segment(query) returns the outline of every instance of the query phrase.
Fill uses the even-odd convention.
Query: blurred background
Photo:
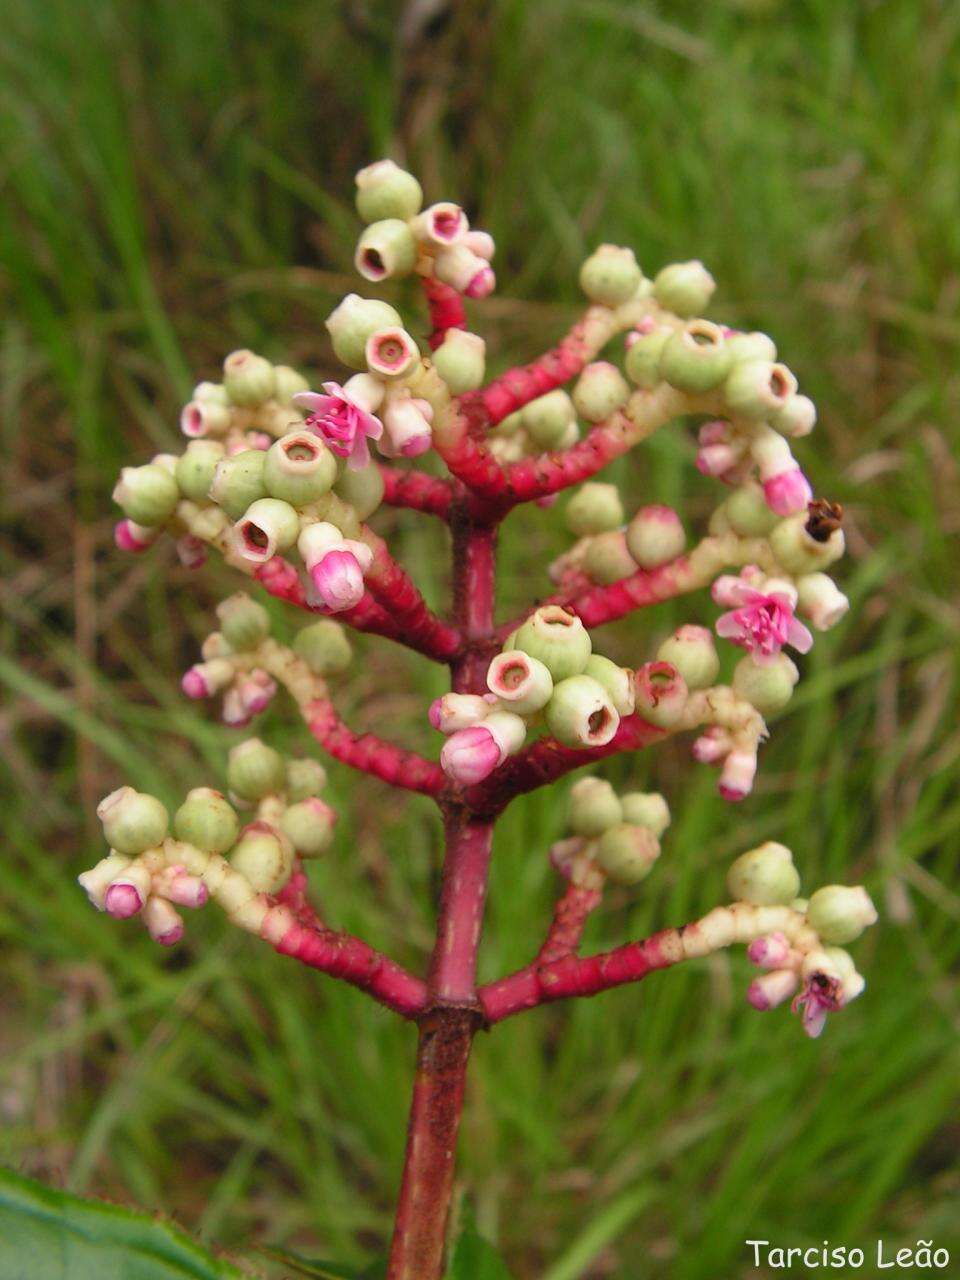
[[[542,351],[577,315],[577,264],[599,240],[631,244],[648,273],[677,258],[703,257],[720,283],[712,314],[772,334],[822,416],[798,454],[819,493],[847,506],[849,555],[839,575],[855,606],[804,662],[804,681],[764,751],[756,796],[732,811],[681,743],[606,768],[613,782],[663,789],[675,813],[661,865],[640,892],[617,891],[588,929],[591,950],[688,919],[718,902],[730,857],[766,837],[790,844],[808,883],[865,881],[884,917],[855,950],[869,990],[812,1043],[786,1011],[759,1016],[745,1005],[746,958],[729,954],[600,998],[515,1019],[477,1042],[460,1165],[469,1210],[521,1280],[754,1276],[747,1237],[785,1245],[958,1242],[960,857],[956,659],[960,619],[957,348],[960,341],[960,4],[930,0],[783,0],[334,3],[330,0],[7,0],[0,39],[0,419],[4,456],[0,764],[4,784],[0,898],[0,1161],[62,1186],[170,1213],[208,1241],[233,1250],[259,1240],[358,1262],[383,1247],[400,1170],[414,1034],[357,993],[305,972],[202,912],[174,954],[91,910],[73,877],[101,856],[94,803],[123,780],[175,803],[191,785],[220,785],[231,733],[178,695],[177,683],[235,578],[217,564],[193,577],[175,563],[169,541],[136,561],[113,551],[110,492],[117,468],[178,444],[177,413],[191,386],[240,345],[314,371],[334,369],[322,320],[353,279],[352,173],[388,153],[419,173],[429,198],[456,198],[497,239],[498,294],[471,310],[497,369]],[[440,833],[433,809],[334,767],[328,796],[343,812],[334,851],[310,873],[330,918],[419,967],[431,940]],[[563,787],[518,802],[500,825],[482,970],[489,977],[535,952],[557,887],[543,852],[563,828]],[[347,718],[434,752],[423,710],[441,674],[387,643],[361,640],[362,661],[337,698]],[[631,511],[645,499],[674,502],[697,527],[717,494],[693,469],[691,434],[678,428],[615,467]],[[502,536],[502,610],[547,587],[546,562],[568,542],[555,512],[516,513]],[[446,548],[429,521],[385,510],[375,521],[435,604],[445,601]],[[696,598],[605,628],[600,645],[620,661],[641,661],[668,627],[707,615]],[[296,754],[311,746],[281,700],[258,732]],[[426,331],[414,293],[395,292],[414,331]]]

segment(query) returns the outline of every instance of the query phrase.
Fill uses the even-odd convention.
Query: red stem
[[[522,460],[505,468],[501,505],[507,508],[553,494],[588,479],[631,448],[634,441],[629,430],[632,425],[625,415],[617,414],[610,420],[591,429],[585,437],[569,449],[546,453]]]
[[[452,487],[448,481],[414,470],[407,471],[381,464],[379,469],[384,482],[384,502],[392,506],[416,510],[446,519],[453,496]]]
[[[602,894],[600,890],[570,883],[555,905],[553,919],[549,930],[535,962],[535,966],[545,965],[576,952],[580,944],[587,919],[601,902]]]
[[[432,350],[437,348],[442,342],[448,329],[453,328],[466,328],[466,319],[462,297],[450,286],[438,280],[433,276],[421,277],[424,294],[428,305],[432,330],[427,339]]]
[[[356,734],[345,725],[327,699],[318,699],[306,706],[304,714],[310,732],[330,755],[354,768],[377,777],[391,785],[437,797],[445,790],[447,780],[439,764],[369,733]]]
[[[445,662],[458,652],[461,644],[461,632],[436,616],[430,609],[410,577],[392,558],[378,538],[373,563],[367,573],[366,580],[370,592],[394,622],[407,644],[428,656]]]
[[[418,652],[424,652],[413,638],[406,636],[391,617],[367,591],[360,602],[352,608],[334,615],[336,620],[367,634],[376,634],[412,648]],[[298,572],[289,562],[278,556],[258,568],[254,575],[269,594],[308,612],[328,616],[324,610],[311,607],[307,602],[304,586]]]

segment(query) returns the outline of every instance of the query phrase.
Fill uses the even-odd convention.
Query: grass
[[[220,779],[229,733],[176,696],[175,677],[193,658],[213,603],[234,584],[222,568],[192,579],[161,549],[132,565],[110,550],[112,476],[121,462],[176,442],[176,409],[191,379],[243,343],[316,369],[330,361],[321,320],[351,282],[351,172],[386,148],[411,159],[433,196],[458,195],[498,239],[499,296],[478,309],[496,366],[538,350],[574,313],[576,264],[599,238],[634,244],[644,265],[702,255],[721,282],[716,313],[769,331],[821,408],[821,425],[801,453],[819,491],[848,506],[851,554],[842,571],[855,610],[806,660],[804,684],[765,750],[758,796],[733,814],[677,747],[609,767],[611,778],[662,787],[676,812],[663,865],[640,894],[618,894],[589,930],[593,948],[691,917],[717,901],[729,856],[765,836],[791,844],[810,883],[863,878],[883,908],[883,923],[857,950],[869,990],[812,1045],[787,1015],[758,1016],[744,1006],[745,960],[726,956],[622,992],[510,1022],[477,1045],[461,1169],[479,1223],[525,1280],[647,1276],[694,1280],[748,1273],[748,1236],[781,1243],[956,1240],[959,912],[957,447],[960,268],[957,5],[726,0],[713,5],[505,0],[417,24],[426,7],[312,3],[9,0],[0,41],[0,419],[5,460],[0,765],[6,784],[1,912],[0,1160],[76,1189],[171,1211],[207,1239],[235,1248],[250,1237],[355,1259],[382,1244],[401,1159],[413,1035],[354,993],[297,971],[203,913],[173,957],[89,911],[72,878],[99,855],[91,808],[121,778],[173,800],[195,781]],[[330,917],[418,966],[429,945],[440,833],[427,803],[383,800],[383,790],[333,768],[331,790],[344,815],[335,850],[313,877]],[[562,789],[519,802],[500,826],[483,969],[488,976],[530,955],[555,890],[542,852],[560,829]],[[427,745],[421,710],[438,674],[383,645],[364,643],[362,667],[341,701],[352,717]],[[675,431],[614,470],[632,505],[651,495],[703,516],[710,490],[690,469],[691,445]],[[503,606],[517,603],[562,539],[549,514],[520,512],[502,541]],[[387,512],[379,521],[434,600],[443,600],[445,567],[438,532]],[[685,603],[606,629],[607,652],[634,661],[673,620],[695,616]],[[277,710],[266,727],[272,741],[302,752],[306,735]]]

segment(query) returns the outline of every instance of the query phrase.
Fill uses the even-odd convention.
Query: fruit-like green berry
[[[237,745],[231,751],[228,758],[227,778],[230,790],[240,798],[253,801],[268,795],[282,792],[285,784],[285,766],[281,755],[258,739],[254,738]]]
[[[312,858],[320,856],[331,845],[336,819],[336,813],[321,800],[313,796],[287,807],[280,821],[281,828],[302,858]]]
[[[523,651],[543,663],[556,681],[582,672],[592,649],[590,637],[579,617],[559,606],[548,605],[540,607],[514,634],[512,647]]]
[[[598,681],[587,675],[573,675],[556,683],[551,698],[544,711],[547,727],[551,735],[566,746],[580,747],[604,745],[612,739],[619,725],[620,718],[607,691]]]
[[[382,502],[384,491],[384,483],[380,470],[374,462],[365,467],[357,469],[345,468],[334,486],[334,492],[353,507],[358,520],[365,521],[378,509]]]
[[[216,609],[222,635],[232,651],[241,652],[256,648],[270,633],[270,618],[265,608],[241,591],[222,601]]]
[[[631,381],[641,388],[650,389],[663,380],[660,371],[660,361],[666,343],[674,331],[670,328],[662,327],[647,333],[632,335],[626,352],[624,364],[627,375]]]
[[[810,897],[806,914],[809,923],[823,941],[830,944],[842,945],[856,940],[867,927],[875,923],[878,919],[877,910],[863,886],[830,885],[815,891]]]
[[[596,849],[596,860],[610,878],[616,882],[627,885],[635,884],[643,880],[650,872],[660,852],[659,840],[649,827],[623,822],[605,831],[599,840]]]
[[[631,714],[635,707],[635,691],[632,671],[619,665],[603,655],[592,653],[588,659],[583,673],[600,683],[607,692],[620,716]]]
[[[623,815],[621,803],[610,783],[600,778],[587,777],[577,781],[571,789],[569,800],[570,808],[570,828],[575,834],[587,837],[597,836],[623,820]]]
[[[178,459],[176,469],[176,481],[183,496],[195,502],[202,502],[208,499],[210,488],[216,467],[224,455],[224,446],[216,441],[204,439],[196,439],[189,442],[183,455]]]
[[[275,365],[274,369],[275,381],[275,398],[283,407],[291,406],[294,395],[310,390],[309,380],[292,367],[283,365]]]
[[[797,389],[796,378],[785,365],[761,360],[746,360],[734,364],[724,383],[724,396],[731,414],[754,420],[768,419],[783,407]]]
[[[617,485],[590,481],[581,486],[567,504],[565,511],[565,520],[568,529],[579,537],[609,532],[618,529],[626,518]]]
[[[629,523],[626,530],[626,544],[630,554],[639,566],[645,569],[655,569],[673,560],[683,552],[686,541],[683,525],[676,511],[662,504],[651,504],[639,509]]]
[[[271,894],[278,892],[289,880],[294,864],[294,850],[286,835],[260,823],[255,823],[246,828],[234,848],[230,858],[231,866],[245,878],[256,892]]]
[[[173,824],[174,834],[178,839],[210,853],[223,854],[236,842],[239,831],[239,820],[233,808],[221,793],[209,788],[195,788],[189,792],[184,802],[174,815]]]
[[[245,450],[222,459],[216,466],[210,488],[210,496],[232,520],[239,520],[254,502],[267,495],[264,480],[265,452],[259,450]]]
[[[327,782],[326,771],[319,762],[308,758],[287,761],[286,768],[285,794],[289,802],[293,804],[313,796],[318,796],[325,787]]]
[[[153,463],[141,466],[123,468],[120,479],[114,490],[113,496],[128,518],[136,524],[153,528],[164,524],[174,513],[181,494],[176,479],[167,468]]]
[[[668,339],[662,350],[659,367],[660,375],[673,387],[691,393],[701,393],[716,387],[725,379],[731,368],[731,360],[722,329],[707,320],[698,319],[690,321]]]
[[[724,503],[723,508],[730,528],[741,537],[765,537],[777,523],[779,518],[767,505],[761,486],[753,482],[749,482],[732,491]]]
[[[739,856],[728,870],[727,886],[733,900],[759,905],[788,905],[796,898],[800,887],[800,877],[793,863],[790,849],[776,842],[769,841]]]
[[[370,337],[378,330],[395,326],[402,327],[402,320],[395,308],[380,300],[362,298],[356,294],[348,294],[326,320],[326,327],[330,335],[335,354],[348,367],[359,370],[366,369],[366,344]]]
[[[647,827],[659,838],[669,826],[671,818],[669,808],[664,797],[659,793],[630,792],[622,795],[621,800],[624,821],[636,825]]]
[[[418,250],[415,238],[406,221],[395,218],[387,218],[371,223],[362,233],[359,239],[354,260],[357,270],[365,279],[375,282],[390,278],[409,275],[416,263]]]
[[[443,341],[433,354],[433,366],[455,396],[478,388],[482,384],[485,374],[485,354],[486,344],[481,336],[457,328],[448,330]]]
[[[103,827],[104,836],[110,847],[118,853],[134,857],[161,844],[167,835],[169,818],[167,811],[160,800],[150,794],[137,792],[131,787],[123,787],[108,795],[98,806],[97,813]]]
[[[632,249],[603,244],[585,260],[581,267],[579,276],[581,288],[591,301],[610,307],[616,307],[627,301],[635,295],[643,277]]]
[[[293,644],[294,652],[306,662],[310,669],[320,675],[336,674],[346,670],[352,659],[352,648],[342,626],[331,619],[323,619],[302,629],[298,632]]]
[[[638,565],[629,552],[624,531],[618,529],[591,537],[584,550],[582,562],[583,568],[587,574],[594,582],[604,585],[609,585],[633,574],[637,571]]]
[[[680,627],[660,645],[657,651],[657,658],[673,665],[679,672],[690,690],[706,689],[715,683],[719,670],[719,659],[712,634],[708,629],[700,626],[688,624]]]
[[[529,403],[522,411],[521,416],[523,426],[536,446],[545,450],[559,448],[571,423],[575,422],[576,414],[573,402],[567,392],[561,389],[557,389]]]
[[[276,389],[276,379],[273,366],[268,360],[246,349],[231,352],[224,361],[224,386],[232,403],[242,406],[251,406],[261,404],[274,397]]]
[[[286,434],[275,442],[266,453],[263,472],[264,484],[269,495],[297,507],[304,507],[316,501],[330,490],[337,477],[337,465],[333,454],[318,437],[303,429]]]
[[[785,707],[790,700],[799,677],[799,673],[795,665],[787,655],[781,652],[769,663],[760,665],[749,655],[740,660],[735,669],[731,683],[734,693],[740,698],[750,703],[763,715],[773,714]]]
[[[630,393],[630,388],[623,375],[615,365],[604,361],[595,361],[584,368],[574,388],[573,403],[578,413],[589,422],[598,423],[609,417],[626,403]]]
[[[654,297],[661,306],[684,318],[701,315],[708,304],[716,287],[713,277],[699,260],[669,264],[659,272],[653,282]]]
[[[381,160],[360,170],[356,176],[356,206],[361,219],[370,224],[380,219],[393,218],[407,220],[415,216],[422,206],[423,195],[421,185],[414,176],[399,167],[391,160]]]

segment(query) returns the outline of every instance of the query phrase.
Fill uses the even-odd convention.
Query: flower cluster
[[[184,925],[176,907],[199,908],[213,896],[237,925],[259,932],[273,898],[290,882],[298,860],[320,856],[331,843],[337,814],[319,797],[327,778],[321,765],[309,759],[288,761],[257,739],[249,739],[231,750],[227,773],[230,798],[211,788],[193,788],[171,819],[158,798],[125,785],[104,798],[97,811],[109,849],[108,855],[78,879],[94,906],[120,920],[138,916],[152,937],[163,946],[173,945],[183,937]],[[238,810],[254,810],[250,821],[242,826]]]
[[[589,775],[574,783],[569,796],[569,825],[571,836],[554,844],[550,850],[550,860],[555,869],[572,884],[589,889],[602,889],[605,878],[623,885],[636,884],[648,875],[660,853],[660,840],[671,820],[666,799],[659,793],[628,792],[618,796],[610,782]]]
[[[532,401],[522,409],[509,415],[493,428],[489,435],[489,450],[500,462],[511,462],[549,450],[567,449],[580,439],[576,403],[564,389],[557,389]]]

